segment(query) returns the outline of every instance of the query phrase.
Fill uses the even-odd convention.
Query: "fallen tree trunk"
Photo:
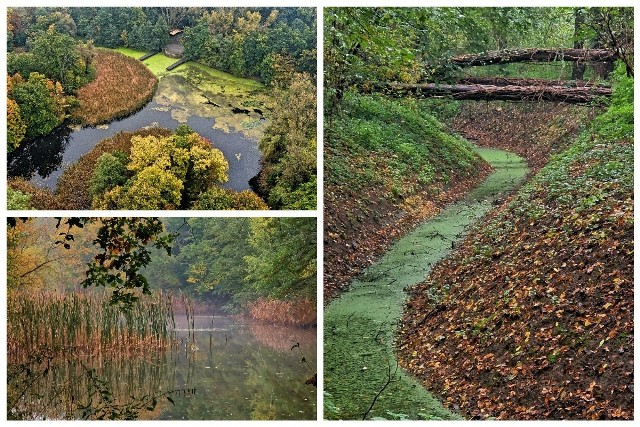
[[[595,87],[601,87],[608,88],[611,86],[582,80],[550,80],[527,78],[486,77],[466,77],[459,80],[455,83],[465,85],[479,85],[512,86],[549,86],[572,87],[586,88]]]
[[[421,84],[411,84],[376,82],[360,88],[363,93],[381,93],[393,97],[413,97],[422,98],[450,96],[454,99],[483,100],[535,101],[550,101],[577,104],[590,103],[600,97],[611,97],[611,89],[603,87],[577,87],[551,86],[526,86],[466,85],[460,84],[456,85],[436,84],[431,83]]]
[[[615,59],[615,53],[605,49],[519,49],[513,50],[493,51],[480,54],[474,54],[462,55],[451,58],[450,62],[460,67],[479,66],[517,62],[540,62],[563,61],[596,62],[613,62]]]

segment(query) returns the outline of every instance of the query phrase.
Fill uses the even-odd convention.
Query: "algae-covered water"
[[[438,215],[422,224],[397,242],[382,258],[351,283],[349,290],[328,305],[324,312],[324,418],[329,419],[362,419],[367,412],[367,419],[460,419],[458,415],[445,408],[419,383],[398,367],[393,350],[395,332],[406,299],[405,288],[423,281],[436,263],[450,252],[455,242],[463,238],[468,229],[488,212],[496,200],[502,197],[522,180],[528,171],[525,161],[517,155],[500,150],[477,148],[478,153],[493,166],[495,171],[463,200],[449,206]]]

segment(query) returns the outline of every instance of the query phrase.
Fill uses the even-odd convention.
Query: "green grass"
[[[347,93],[343,100],[342,111],[334,117],[326,130],[326,145],[328,154],[325,158],[326,184],[346,187],[355,193],[365,188],[383,185],[394,195],[409,196],[427,185],[436,186],[445,184],[453,178],[469,175],[481,162],[468,142],[459,137],[448,134],[441,123],[418,103],[412,100],[398,101],[375,96],[365,96]]]
[[[167,74],[166,67],[178,61],[178,59],[168,57],[162,53],[159,53],[143,61],[144,65],[145,65],[159,78]],[[137,59],[149,52],[135,50],[128,48],[120,47],[115,49],[115,50],[133,58]],[[176,72],[181,70],[186,65],[184,64],[171,71],[172,72]]]

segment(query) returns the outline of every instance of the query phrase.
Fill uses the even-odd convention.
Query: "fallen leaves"
[[[439,264],[426,282],[412,288],[397,343],[403,366],[422,379],[426,387],[440,395],[444,403],[469,418],[528,419],[633,419],[633,249],[632,188],[593,181],[590,188],[576,188],[582,175],[609,159],[605,158],[584,167],[558,167],[551,179],[568,181],[561,191],[551,194],[547,185],[539,185],[527,195],[531,205],[544,207],[537,212],[518,211],[517,198],[506,204],[472,234],[451,258]],[[602,196],[597,204],[572,203],[590,191],[600,191]],[[599,148],[599,155],[616,156],[632,165],[631,149],[625,153]],[[591,155],[589,145],[576,152],[574,165]],[[441,295],[438,313],[429,295]],[[572,192],[565,202],[556,197],[564,192]],[[543,123],[534,116],[532,123]],[[515,124],[517,130],[526,121]],[[493,132],[501,132],[503,123]],[[466,115],[470,123],[478,123]]]

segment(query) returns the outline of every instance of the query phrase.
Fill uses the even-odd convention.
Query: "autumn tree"
[[[131,149],[126,163],[127,177],[124,183],[120,177],[123,170],[125,159],[116,155],[102,156],[92,179],[93,206],[97,208],[126,209],[166,209],[187,208],[204,191],[213,185],[227,181],[228,164],[221,151],[212,147],[210,143],[183,124],[169,137],[155,136],[134,136],[131,141]]]
[[[27,130],[26,125],[20,115],[20,111],[19,106],[15,100],[7,98],[7,150],[10,151],[18,147],[24,138]]]
[[[40,73],[31,73],[26,81],[19,73],[7,78],[7,84],[8,98],[18,105],[20,119],[26,128],[24,138],[28,140],[42,135],[46,135],[62,123],[65,117],[65,108],[66,100],[61,84],[48,79]],[[9,123],[15,133],[14,137],[19,137],[21,128],[16,114],[12,113]],[[14,145],[18,139],[13,139]]]
[[[317,154],[316,125],[316,87],[308,74],[295,72],[291,63],[283,59],[279,63],[279,75],[274,93],[275,102],[272,121],[260,143],[264,166],[260,178],[261,188],[267,193],[270,206],[282,208],[299,209],[314,209],[316,204],[316,158]]]

